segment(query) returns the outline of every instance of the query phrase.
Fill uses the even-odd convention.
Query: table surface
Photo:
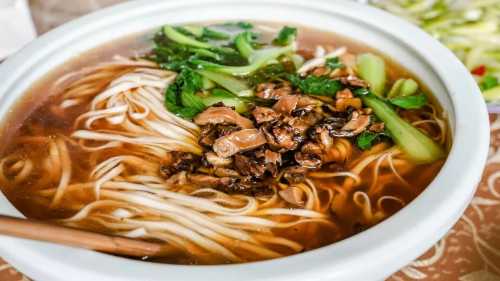
[[[390,277],[388,281],[427,280],[492,281],[500,281],[500,118],[492,115],[491,120],[491,133],[490,158],[474,198],[463,216],[446,236],[417,260],[408,265]],[[37,30],[39,34],[43,33],[68,20],[97,9],[122,1],[123,0],[29,0],[30,6]],[[28,277],[17,271],[8,264],[0,260],[0,280],[9,281],[29,281]],[[491,157],[498,151],[499,157]]]

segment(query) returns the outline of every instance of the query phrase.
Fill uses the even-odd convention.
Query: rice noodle
[[[178,150],[200,154],[201,150],[197,142],[198,127],[192,123],[180,118],[169,112],[163,106],[160,93],[175,79],[175,73],[163,70],[140,67],[129,62],[125,65],[129,68],[127,72],[114,76],[105,87],[83,94],[87,98],[91,97],[90,110],[76,118],[74,127],[79,129],[72,134],[73,138],[80,139],[82,147],[88,150],[99,150],[117,146],[124,143],[139,145],[149,148],[149,152],[154,156],[159,150],[167,151]],[[97,122],[104,122],[114,126],[114,130],[93,130],[93,125]],[[99,146],[87,146],[84,141],[101,141],[106,143]],[[62,93],[62,98],[66,101],[69,97],[74,98],[75,94]],[[90,82],[86,80],[79,83]]]
[[[71,178],[71,162],[69,154],[67,148],[66,144],[62,138],[56,138],[55,143],[56,141],[57,148],[59,152],[60,159],[61,175],[58,187],[50,206],[51,208],[55,208],[60,202],[68,185]]]

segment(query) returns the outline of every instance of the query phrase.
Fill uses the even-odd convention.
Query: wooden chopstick
[[[4,215],[0,215],[0,234],[23,238],[60,244],[104,252],[118,255],[143,258],[144,257],[153,257],[168,256],[178,251],[172,246],[162,244],[137,240],[121,237],[108,235],[62,226],[47,222],[31,219],[23,219]]]

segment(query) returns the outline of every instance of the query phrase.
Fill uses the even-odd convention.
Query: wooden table
[[[491,115],[491,131],[490,158],[482,179],[474,198],[465,213],[459,221],[447,235],[424,255],[389,278],[389,281],[417,280],[429,281],[433,280],[444,281],[500,281],[500,117]],[[64,22],[93,10],[122,1],[120,0],[31,0],[30,3],[38,32],[43,33]],[[7,264],[0,261],[0,281],[29,281],[29,279]],[[493,156],[498,150],[498,157]],[[454,188],[444,186],[441,188]]]

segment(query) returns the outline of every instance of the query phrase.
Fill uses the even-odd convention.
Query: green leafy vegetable
[[[170,70],[175,71],[179,71],[186,66],[186,62],[192,54],[189,50],[181,45],[177,44],[172,44],[168,47],[164,47],[163,45],[157,44],[153,50],[154,55],[150,59],[154,60],[159,64],[161,68]]]
[[[214,48],[214,46],[208,43],[199,41],[184,34],[177,29],[171,26],[167,25],[163,27],[163,32],[167,38],[168,37],[171,40],[179,44],[195,47],[200,48],[207,49]]]
[[[190,35],[193,36],[198,37],[198,38],[203,36],[203,29],[205,28],[198,26],[191,26],[187,25],[189,26],[176,27],[177,31],[178,31],[186,35]]]
[[[339,58],[337,57],[330,57],[332,58],[327,58],[326,61],[325,66],[330,69],[333,70],[344,67],[345,66],[341,63]]]
[[[201,89],[203,85],[202,77],[195,72],[187,68],[185,68],[178,74],[174,83],[167,88],[165,95],[165,105],[169,111],[184,118],[191,118],[205,109],[205,105],[200,97],[195,94]]]
[[[490,75],[486,75],[482,80],[482,81],[480,85],[481,90],[485,91],[493,88],[499,85],[499,82],[497,77]]]
[[[179,72],[184,68],[194,68],[190,60],[197,59],[203,59],[212,62],[235,66],[248,65],[247,59],[243,57],[235,50],[231,48],[212,46],[208,48],[195,47],[191,45],[182,44],[187,40],[197,40],[189,36],[195,33],[204,31],[198,31],[199,27],[191,27],[164,27],[160,32],[156,34],[154,39],[155,45],[153,52],[148,58],[158,63],[161,68]],[[164,33],[165,29],[175,32],[170,34],[170,38]],[[197,42],[205,44],[205,42],[197,41]],[[172,40],[173,37],[177,41]]]
[[[250,65],[240,66],[233,66],[223,65],[204,60],[199,59],[195,59],[191,60],[191,63],[202,69],[210,70],[231,75],[236,76],[245,76],[249,75],[253,73],[265,65],[270,61],[274,60],[283,55],[295,51],[296,45],[293,41],[291,44],[283,47],[275,48],[268,48],[256,50],[253,51],[248,58]]]
[[[396,144],[404,151],[409,158],[418,163],[431,163],[440,159],[444,158],[446,154],[442,147],[422,132],[403,119],[388,105],[384,101],[372,94],[360,96],[364,103],[366,105],[373,109],[376,116],[385,123],[385,126],[391,135]]]
[[[359,135],[356,139],[356,143],[359,148],[363,150],[365,150],[371,148],[374,142],[376,142],[379,137],[377,133],[369,132],[370,131],[365,131]]]
[[[241,22],[227,22],[222,25],[230,27],[236,27],[238,28],[247,30],[255,28],[253,27],[255,26],[251,23],[243,21],[239,21]]]
[[[380,97],[384,97],[384,92],[386,80],[386,76],[385,63],[383,59],[373,54],[369,53],[358,55],[357,60],[357,68],[360,76],[370,84],[371,92]]]
[[[353,92],[355,95],[360,96],[371,94],[370,90],[366,88],[358,88],[353,91]]]
[[[402,96],[408,96],[412,95],[416,93],[418,89],[418,84],[412,79],[398,79],[393,85],[387,96],[388,98],[392,98]]]
[[[226,74],[220,73],[215,72],[207,70],[199,70],[196,72],[204,77],[211,80],[221,86],[228,90],[232,93],[238,96],[252,96],[253,92],[245,82],[239,79]]]
[[[242,113],[248,111],[248,106],[246,102],[233,94],[225,90],[215,88],[217,89],[213,89],[210,95],[203,98],[202,101],[207,107],[218,103],[222,103],[226,106],[230,107],[234,107],[237,112]]]
[[[293,86],[300,89],[303,93],[311,95],[328,96],[334,96],[339,91],[343,89],[343,86],[341,82],[337,80],[333,80],[328,77],[324,76],[316,76],[310,75],[303,79],[297,75],[289,75],[289,79]]]
[[[230,39],[230,36],[227,34],[223,32],[218,31],[205,27],[204,26],[202,36],[200,36],[204,39],[221,40],[226,40]]]
[[[204,76],[201,78],[203,79],[202,82],[202,86],[203,84],[202,89],[205,90],[209,90],[215,88],[216,86],[215,82],[211,80]]]
[[[239,34],[235,37],[235,45],[238,50],[242,56],[248,59],[252,54],[254,51],[252,44],[253,38],[252,32],[248,31],[246,31]]]
[[[261,83],[268,82],[274,82],[278,81],[287,80],[288,75],[289,75],[295,71],[295,68],[291,69],[286,67],[283,63],[273,63],[275,64],[270,64],[258,70],[253,74],[248,77],[248,82],[249,80],[250,85],[255,86]]]
[[[253,92],[248,82],[252,83],[266,79],[273,80],[278,79],[285,80],[289,74],[296,70],[290,57],[296,49],[296,30],[288,27],[283,29],[278,38],[279,44],[286,44],[280,47],[262,47],[255,40],[257,35],[249,30],[254,26],[242,22],[230,25],[219,25],[214,29],[206,27],[188,26],[175,27],[171,26],[164,26],[154,37],[155,46],[153,52],[148,58],[158,63],[161,68],[172,70],[179,73],[174,82],[167,89],[165,93],[165,105],[169,111],[185,118],[191,118],[206,108],[207,105],[222,101],[230,106],[234,106],[243,111],[249,98],[253,96]],[[326,93],[331,90],[332,84],[328,83],[322,86]],[[246,76],[255,74],[246,81],[234,76]],[[213,89],[211,94],[203,97],[201,91],[205,93]],[[222,87],[227,90],[214,89],[215,85]],[[312,95],[317,90],[313,87]],[[259,103],[252,97],[252,102]],[[228,40],[220,42],[216,40]]]
[[[186,35],[190,35],[195,37],[201,40],[201,41],[214,40],[226,40],[230,39],[230,35],[226,33],[219,31],[213,29],[208,27],[192,26],[183,26],[179,27],[176,27],[177,31],[178,31]]]
[[[254,27],[252,23],[241,21],[237,23],[237,26],[243,29],[252,29]]]
[[[360,134],[356,137],[356,144],[360,149],[365,150],[369,149],[374,145],[379,142],[392,140],[392,136],[390,132],[386,129],[384,127],[384,130],[380,132],[375,132],[367,130],[366,130]],[[381,120],[376,116],[371,116],[372,122],[381,122]]]
[[[423,94],[419,94],[419,95],[406,96],[402,96],[390,99],[389,100],[390,103],[401,108],[406,109],[417,109],[422,107],[428,103],[427,97]]]
[[[297,33],[297,29],[292,27],[286,26],[284,26],[280,31],[277,37],[273,40],[273,44],[281,46],[285,46],[290,44],[295,40]]]

